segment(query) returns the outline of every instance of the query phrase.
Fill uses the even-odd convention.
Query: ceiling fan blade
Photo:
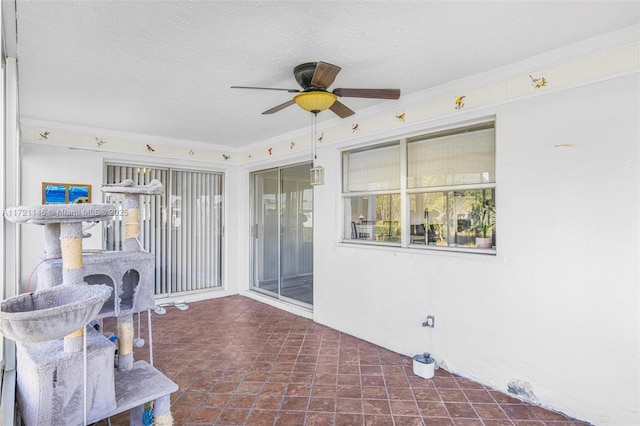
[[[329,109],[342,118],[345,118],[354,114],[356,113],[345,105],[338,101],[335,101],[331,107]]]
[[[380,99],[399,99],[400,95],[400,89],[360,89],[342,88],[338,88],[332,91],[336,96],[341,97],[375,98]]]
[[[292,100],[291,100],[284,103],[265,111],[262,113],[263,115],[268,114],[272,114],[281,110],[285,108],[294,104],[295,102]]]
[[[298,93],[302,91],[295,89],[273,88],[261,87],[241,86],[231,86],[231,88],[247,89],[268,90],[286,91],[292,93]]]
[[[328,63],[322,62],[318,62],[315,69],[312,79],[311,84],[317,87],[327,88],[333,83],[338,73],[340,72],[341,68],[337,66]]]

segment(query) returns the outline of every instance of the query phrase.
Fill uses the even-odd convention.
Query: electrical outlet
[[[428,315],[426,321],[422,323],[423,327],[427,327],[434,328],[435,326],[435,316],[431,315]]]

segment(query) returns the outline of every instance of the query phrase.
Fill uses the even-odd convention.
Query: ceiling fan
[[[400,89],[368,89],[338,88],[328,91],[328,87],[332,85],[341,68],[335,65],[323,62],[311,62],[298,65],[294,69],[293,73],[296,80],[303,89],[289,89],[260,87],[232,86],[232,88],[286,91],[292,93],[299,93],[292,99],[261,113],[264,114],[272,114],[294,104],[298,105],[302,108],[315,114],[328,108],[343,119],[356,113],[339,101],[337,97],[371,98],[380,99],[398,99],[400,95]]]

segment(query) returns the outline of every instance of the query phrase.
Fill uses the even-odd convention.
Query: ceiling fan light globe
[[[310,92],[305,92],[297,95],[293,98],[294,102],[304,110],[315,113],[328,109],[336,102],[337,97],[334,93],[319,91],[314,91]]]

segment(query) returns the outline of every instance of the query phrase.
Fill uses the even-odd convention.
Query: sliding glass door
[[[140,199],[141,223],[139,239],[142,249],[155,255],[155,294],[169,297],[192,292],[208,291],[222,287],[223,241],[223,174],[205,171],[181,170],[158,167],[105,164],[105,183],[117,183],[130,178],[136,185],[144,185],[158,178],[164,185],[164,193],[157,196],[142,195]],[[121,251],[124,239],[124,223],[122,215],[115,215],[113,220],[105,224],[104,249]],[[124,209],[122,194],[104,194],[104,201],[111,203],[119,210]]]
[[[253,265],[251,283],[253,289],[290,302],[309,307],[313,306],[313,188],[310,184],[310,163],[252,173],[252,207]]]

